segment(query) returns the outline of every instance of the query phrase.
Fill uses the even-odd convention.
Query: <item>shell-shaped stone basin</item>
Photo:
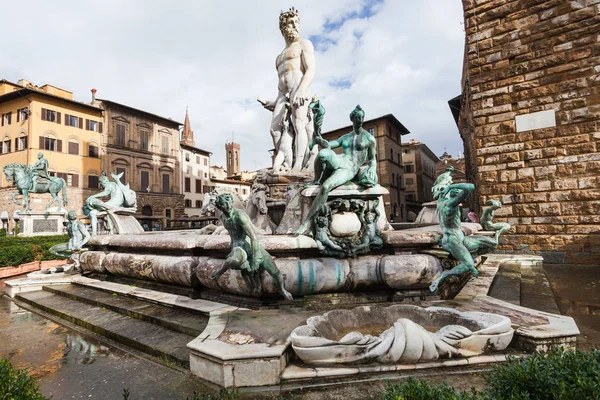
[[[465,357],[504,350],[511,342],[514,332],[509,318],[496,314],[470,311],[464,312],[449,308],[433,307],[424,308],[412,305],[395,305],[387,307],[373,307],[365,306],[347,310],[333,310],[322,315],[309,318],[307,324],[294,329],[291,334],[292,347],[301,360],[308,364],[343,364],[377,362],[382,363],[411,363],[435,360],[439,358]]]

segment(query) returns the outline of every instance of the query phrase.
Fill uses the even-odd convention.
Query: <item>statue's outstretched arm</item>
[[[450,200],[449,205],[453,206],[457,206],[461,203],[466,200],[469,195],[474,191],[475,187],[472,183],[458,183],[447,186],[444,190],[442,194],[443,198],[449,191],[454,190],[459,190],[460,192],[458,195]]]

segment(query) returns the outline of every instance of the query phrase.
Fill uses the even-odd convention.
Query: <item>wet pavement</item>
[[[123,389],[129,389],[131,399],[182,399],[191,398],[194,392],[214,392],[214,388],[207,386],[184,370],[172,368],[111,345],[75,330],[57,324],[34,313],[19,308],[3,295],[0,299],[0,357],[8,357],[16,367],[29,367],[32,375],[38,380],[42,394],[57,399],[123,399]],[[585,349],[593,347],[600,348],[600,266],[543,265],[561,313],[574,317],[582,334],[578,341],[578,347]],[[362,400],[380,392],[386,386],[383,380],[323,389],[300,390],[285,394],[283,398]],[[480,388],[485,384],[482,374],[474,373],[450,377],[451,385],[465,389],[472,387]],[[245,393],[240,398],[247,399],[265,399],[277,397],[271,394]],[[442,381],[444,376],[426,378],[433,381]]]

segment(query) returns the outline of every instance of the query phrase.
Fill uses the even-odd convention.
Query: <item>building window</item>
[[[200,200],[196,200],[195,205],[196,203],[196,208],[202,208],[202,202]]]
[[[1,147],[1,154],[11,153],[11,141],[10,139],[6,139],[6,140],[2,142]]]
[[[393,163],[394,158],[393,155],[393,149],[390,149],[390,159]]]
[[[185,153],[185,161],[188,161],[189,163],[190,159],[190,155],[189,153]]]
[[[405,172],[408,173],[413,173],[414,171],[414,164],[406,164],[405,167]]]
[[[405,181],[407,185],[413,185],[414,183],[414,179],[412,178],[406,178]]]
[[[243,194],[246,195],[247,193],[247,189],[243,189]]]
[[[409,152],[409,150],[405,150],[407,149],[403,150],[404,155],[405,154],[408,154]]]
[[[98,132],[98,123],[97,121],[87,120],[87,130],[91,131]]]
[[[370,134],[374,136],[374,128],[369,128],[368,131]]]
[[[45,136],[43,143],[43,149],[46,150],[53,151],[57,151],[57,139],[46,137]]]
[[[167,136],[163,136],[162,139],[162,144],[161,149],[163,154],[168,154],[169,152],[169,139]]]
[[[142,131],[144,130],[140,131],[140,149],[146,151],[148,151],[149,147],[149,132],[147,131]]]
[[[121,124],[117,124],[116,127],[116,145],[121,147],[125,147],[125,143],[126,129],[125,125]]]
[[[75,142],[69,142],[68,145],[68,153],[70,154],[79,155],[79,143]]]
[[[93,157],[95,158],[99,157],[98,148],[98,147],[93,145],[89,145],[88,147],[89,153],[89,157]]]
[[[67,174],[67,186],[73,186],[73,175],[71,174]]]
[[[65,114],[65,125],[77,128],[82,128],[83,124],[83,118],[80,118],[76,116]]]
[[[18,109],[17,112],[17,122],[24,121],[28,119],[29,115],[29,110],[28,108],[24,108],[22,109]]]
[[[192,207],[192,201],[189,199],[185,199],[184,202],[185,203],[185,207],[190,208],[188,207]]]
[[[162,192],[165,193],[170,193],[170,175],[168,174],[163,174],[162,177]]]
[[[408,194],[407,192],[406,196],[406,200],[409,201],[415,201],[416,199],[416,197],[414,193],[413,193]]]
[[[6,125],[10,125],[12,121],[12,112],[7,112],[9,113],[2,114],[1,119],[1,124],[2,126]]]
[[[97,189],[99,180],[98,176],[90,175],[88,177],[88,188],[93,189]]]
[[[201,193],[201,189],[202,183],[200,179],[196,179],[195,182],[195,193]]]
[[[207,178],[208,176],[206,172],[204,172],[204,178]]]
[[[394,186],[395,184],[395,175],[396,174],[392,173],[392,179],[390,183],[391,186]]]
[[[232,152],[230,151],[228,152],[229,156],[229,160],[228,165],[233,165],[232,162]]]
[[[401,164],[401,158],[400,153],[397,153],[398,163],[399,164]]]
[[[207,166],[208,166],[208,158],[205,157],[204,160],[204,165]]]
[[[125,184],[127,182],[126,179],[126,169],[121,167],[117,167],[116,169],[116,173],[117,175],[122,174],[121,178],[120,179],[121,183]]]
[[[191,179],[192,178],[186,177],[184,181],[184,191],[189,193],[190,191],[191,193]]]
[[[42,108],[41,110],[42,112],[41,119],[44,121],[59,123],[60,125],[61,121],[61,113],[53,110],[50,110]]]
[[[149,171],[141,171],[140,175],[141,177],[141,184],[140,188],[141,190],[149,192],[150,182],[149,175]]]
[[[27,137],[25,136],[21,137],[20,136],[17,140],[17,150],[23,150],[27,149]]]

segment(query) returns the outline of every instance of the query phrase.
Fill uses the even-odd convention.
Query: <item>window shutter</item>
[[[58,152],[62,152],[62,140],[57,140],[57,150]]]
[[[78,181],[79,175],[77,174],[73,174],[72,186],[75,187],[79,187],[79,183]]]
[[[15,140],[14,151],[18,151],[19,150],[18,147],[18,142],[19,138],[15,138]]]
[[[26,135],[24,138],[24,149],[27,149],[28,147],[28,138]]]
[[[61,124],[61,113],[59,112],[57,112],[57,121],[55,121],[59,124]]]
[[[90,123],[89,119],[84,120],[86,121],[86,125],[85,128],[86,130],[90,130]]]
[[[0,122],[0,126],[4,126],[4,120],[5,114],[1,114]]]
[[[47,119],[47,110],[43,108],[41,110],[41,119],[44,121],[48,120]]]
[[[80,129],[83,129],[83,119],[81,116],[79,119],[79,124],[78,124]]]
[[[21,110],[22,109],[18,109],[17,111],[17,115],[16,118],[17,122],[20,122]]]
[[[41,136],[39,138],[39,149],[45,149],[45,137]]]
[[[70,120],[70,116],[69,114],[65,114],[65,119],[64,121],[65,125],[69,125]]]
[[[101,133],[103,132],[103,124],[104,123],[100,122],[98,124],[98,132]]]

